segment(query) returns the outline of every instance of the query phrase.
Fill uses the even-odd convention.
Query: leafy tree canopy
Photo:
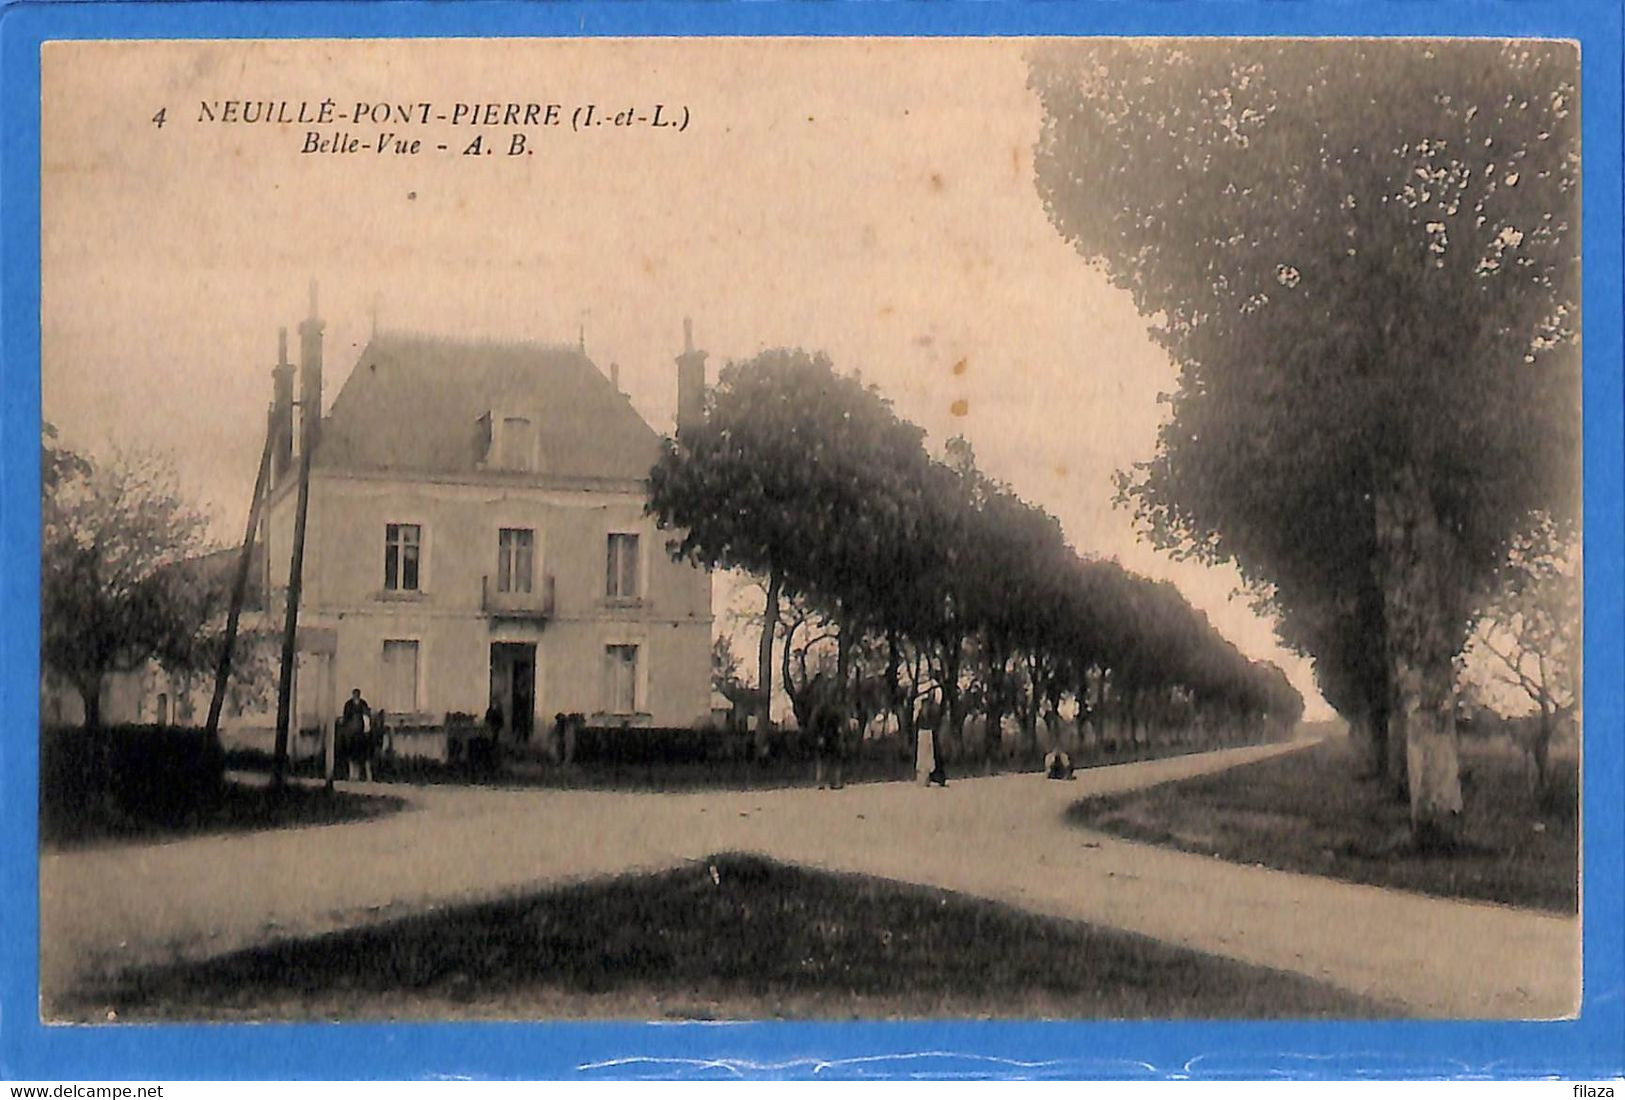
[[[1337,640],[1370,628],[1382,606],[1373,500],[1408,470],[1447,537],[1445,632],[1460,648],[1473,593],[1483,588],[1536,512],[1570,525],[1579,505],[1578,213],[1579,145],[1576,51],[1568,43],[1459,41],[1070,43],[1035,53],[1030,79],[1045,109],[1037,160],[1039,189],[1054,225],[1134,300],[1181,373],[1154,459],[1121,481],[1161,543],[1212,561],[1231,561],[1284,617],[1286,638],[1315,654],[1329,696],[1370,695],[1374,676]]]
[[[1296,596],[1298,587],[1352,591],[1372,554],[1366,502],[1375,481],[1397,465],[1416,464],[1475,577],[1494,568],[1528,515],[1538,508],[1566,522],[1578,505],[1578,131],[1575,52],[1562,42],[1226,42],[1072,45],[1039,55],[1031,74],[1046,111],[1038,158],[1040,191],[1056,227],[1135,300],[1182,371],[1157,456],[1129,485],[1159,535],[1211,559],[1234,560],[1251,580]]]
[[[126,458],[95,464],[60,447],[49,425],[42,437],[42,658],[45,665],[74,685],[85,699],[87,724],[96,724],[101,680],[107,673],[135,669],[151,659],[181,673],[207,667],[213,652],[204,627],[220,606],[221,588],[200,570],[188,567],[206,548],[206,519],[181,497],[171,469],[158,458]]]

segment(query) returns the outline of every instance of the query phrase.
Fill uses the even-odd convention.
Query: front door
[[[518,646],[512,667],[511,709],[510,728],[513,736],[518,743],[528,743],[533,732],[534,718],[535,645]]]
[[[529,742],[534,725],[536,647],[533,643],[491,643],[491,703],[503,714],[503,728],[509,740],[521,743]]]

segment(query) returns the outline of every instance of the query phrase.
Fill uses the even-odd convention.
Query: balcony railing
[[[482,576],[482,611],[493,618],[544,621],[554,616],[555,588],[553,575],[546,573],[530,591],[501,591],[490,576]]]

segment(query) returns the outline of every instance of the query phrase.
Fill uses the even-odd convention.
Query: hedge
[[[61,830],[45,828],[111,815],[160,824],[181,824],[194,814],[217,806],[224,790],[224,755],[201,729],[144,725],[123,725],[94,730],[64,727],[43,727],[40,744],[40,798],[42,833]]]

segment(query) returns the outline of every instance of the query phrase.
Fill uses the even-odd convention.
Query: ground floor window
[[[415,640],[386,640],[383,644],[383,691],[380,705],[387,711],[395,713],[408,713],[418,711],[420,702],[418,693],[419,673],[419,643]]]
[[[610,645],[606,649],[607,712],[618,714],[631,714],[637,712],[637,675],[638,647],[634,645]]]

